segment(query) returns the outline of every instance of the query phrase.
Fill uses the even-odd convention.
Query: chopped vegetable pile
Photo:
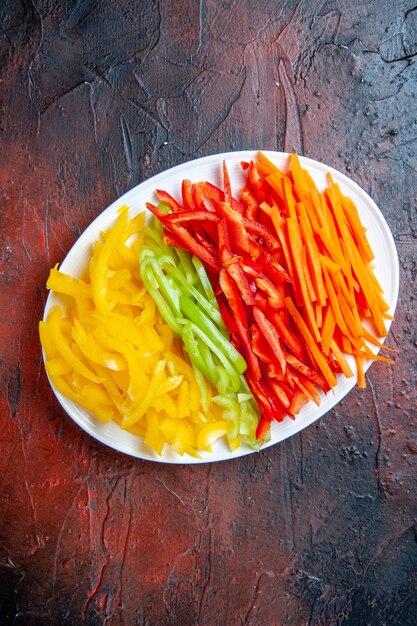
[[[227,169],[223,163],[223,190],[208,182],[183,181],[181,203],[161,189],[156,191],[160,205],[146,204],[156,218],[144,227],[144,213],[130,219],[126,208],[121,209],[116,224],[96,241],[84,280],[75,279],[52,268],[47,287],[68,298],[67,314],[57,305],[39,325],[48,374],[56,389],[97,416],[104,423],[114,418],[123,428],[144,438],[145,443],[160,455],[167,443],[179,453],[198,456],[198,450],[209,450],[214,440],[225,435],[232,451],[243,442],[256,449],[268,438],[271,422],[295,416],[309,399],[319,404],[321,395],[336,386],[339,372],[348,377],[354,376],[345,354],[354,356],[359,387],[365,386],[364,359],[392,360],[373,353],[367,344],[383,347],[377,337],[386,336],[385,319],[392,319],[371,265],[374,258],[356,207],[329,175],[329,187],[321,193],[295,154],[291,156],[289,171],[286,175],[260,152],[256,162],[242,163],[246,179],[238,198],[233,197]]]

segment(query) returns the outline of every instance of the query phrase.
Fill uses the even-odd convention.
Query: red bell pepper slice
[[[258,424],[256,432],[256,438],[260,440],[263,440],[269,432],[272,419],[269,419],[264,415],[263,414]]]
[[[161,202],[165,204],[174,212],[178,211],[182,211],[184,210],[182,206],[168,193],[165,191],[161,190],[157,190],[155,191],[156,195],[160,201]]]
[[[285,374],[286,368],[286,362],[284,354],[282,350],[278,333],[271,322],[266,317],[259,307],[253,307],[253,315],[255,320],[269,345],[270,345],[273,352],[280,364],[282,369],[282,373]]]
[[[252,324],[250,327],[250,332],[252,347],[253,351],[259,359],[265,363],[269,364],[274,357],[270,346],[256,324]]]
[[[220,220],[219,216],[215,213],[211,211],[207,210],[194,210],[189,211],[184,211],[171,213],[166,215],[166,221],[170,224],[177,224],[185,222],[199,221],[216,222],[216,223]]]
[[[242,222],[245,228],[251,233],[259,237],[261,237],[266,247],[271,251],[279,250],[281,247],[280,243],[268,229],[268,228],[259,222],[246,217],[242,217]]]
[[[194,200],[192,190],[192,184],[190,180],[186,179],[182,181],[181,191],[184,209],[188,211],[192,211],[196,209],[195,201]]]
[[[287,323],[283,322],[280,311],[279,313],[276,312],[272,315],[271,320],[275,327],[283,342],[291,352],[293,354],[300,360],[303,361],[305,357],[303,346],[300,340],[290,328],[289,323],[289,319]]]
[[[241,202],[245,209],[245,216],[251,219],[256,220],[258,216],[259,210],[259,204],[255,196],[247,184],[241,191]]]
[[[295,393],[292,399],[289,407],[288,412],[290,416],[294,416],[299,413],[304,404],[309,400],[304,393],[300,390],[295,392]]]
[[[232,338],[238,329],[235,319],[230,313],[226,304],[222,293],[217,296],[217,301],[222,318]]]
[[[248,369],[246,373],[247,379],[250,373],[250,375],[255,382],[261,378],[261,372],[259,362],[257,357],[254,353],[252,349],[250,337],[248,328],[244,326],[238,318],[236,318],[237,333],[239,337],[241,344],[242,351],[248,365]]]
[[[259,262],[265,275],[273,281],[280,282],[287,282],[291,284],[292,280],[289,274],[285,269],[279,262],[274,255],[265,251],[259,258]]]
[[[164,226],[167,222],[168,213],[165,213],[155,205],[147,201],[146,206],[161,222]]]
[[[249,165],[248,174],[249,180],[253,190],[255,194],[259,204],[268,200],[268,195],[264,180],[259,173],[254,162],[252,160]]]
[[[174,237],[166,237],[164,240],[187,250],[190,254],[194,254],[200,258],[207,265],[211,272],[218,272],[220,269],[220,265],[215,255],[209,248],[209,245],[204,245],[196,240],[185,228],[178,224],[169,223],[168,218],[168,214],[163,213],[158,207],[150,203],[146,203],[147,208],[166,226],[170,229]],[[176,243],[173,243],[174,239]]]
[[[224,200],[226,203],[231,205],[232,201],[232,196],[230,180],[225,160],[223,162],[223,178],[224,196]]]
[[[311,368],[300,361],[294,356],[285,352],[285,356],[287,364],[303,375],[307,378],[311,380],[316,386],[320,387],[323,391],[327,392],[329,390],[329,386],[327,382],[323,376]]]
[[[258,288],[259,289],[267,294],[268,300],[273,308],[279,309],[284,306],[284,290],[283,285],[275,286],[267,277],[263,276],[264,277],[255,278],[255,283]]]
[[[225,296],[233,315],[235,316],[236,323],[239,322],[242,327],[246,329],[248,328],[248,323],[245,309],[237,288],[235,283],[230,275],[225,268],[221,268],[219,275],[219,284]]]
[[[223,191],[211,183],[209,182],[200,182],[193,185],[198,188],[199,192],[201,193],[201,197],[205,197],[206,199],[210,200],[215,203],[225,202],[225,195]],[[240,203],[236,199],[232,198],[229,204],[232,209],[238,213],[243,214],[244,209]]]
[[[237,287],[243,302],[248,306],[252,306],[254,303],[254,295],[247,277],[239,263],[239,258],[226,248],[221,248],[221,254],[222,264],[224,268],[226,268],[228,272],[233,279]]]
[[[282,411],[274,394],[268,386],[262,380],[254,381],[250,376],[247,376],[249,385],[258,402],[260,405],[262,412],[267,419],[279,421],[283,421],[283,416]]]
[[[241,259],[241,264],[242,268],[249,277],[254,278],[261,278],[263,275],[261,266],[258,262],[253,260],[250,256],[244,254],[240,257]]]
[[[275,395],[282,405],[286,411],[290,405],[290,399],[291,395],[288,390],[286,391],[282,383],[277,381],[271,380],[270,385],[273,390]]]

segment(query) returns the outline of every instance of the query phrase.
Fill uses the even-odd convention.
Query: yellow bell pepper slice
[[[197,439],[197,448],[203,450],[209,449],[214,442],[221,437],[228,434],[229,428],[229,424],[226,420],[221,420],[216,422],[207,424],[199,433]]]

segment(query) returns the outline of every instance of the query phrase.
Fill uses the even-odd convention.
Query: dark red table
[[[417,159],[416,54],[417,9],[411,1],[230,1],[170,2],[3,0],[0,9],[1,134],[0,251],[1,285],[0,625],[208,625],[415,625],[417,609],[416,491],[416,185]],[[49,388],[43,368],[37,330],[46,297],[45,283],[49,268],[62,259],[87,224],[117,197],[140,181],[176,164],[211,153],[251,148],[297,151],[347,173],[375,199],[393,231],[401,263],[400,299],[388,344],[398,350],[396,366],[372,365],[366,391],[356,390],[316,424],[283,443],[258,454],[230,462],[199,466],[165,466],[128,458],[102,446],[79,429],[62,411]]]

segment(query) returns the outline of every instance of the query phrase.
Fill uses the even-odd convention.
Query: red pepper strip
[[[217,257],[217,248],[210,243],[209,238],[217,237],[217,230],[213,223],[217,223],[220,219],[214,212],[206,210],[197,210],[193,211],[184,211],[169,214],[166,218],[165,225],[174,230],[177,225],[185,223],[184,229],[189,230],[188,222],[194,222],[190,235],[194,236],[195,240],[206,248],[213,257]]]
[[[180,226],[176,226],[175,233],[180,241],[182,241],[183,245],[191,255],[195,254],[202,262],[206,264],[210,271],[215,273],[220,271],[220,265],[217,258],[207,249],[207,247],[197,242],[187,230]]]
[[[270,385],[274,392],[276,396],[283,406],[286,411],[290,405],[290,400],[286,392],[282,386],[282,383],[271,380]]]
[[[246,376],[250,387],[259,405],[264,416],[270,421],[275,420],[279,422],[283,420],[283,416],[282,411],[274,394],[262,380],[254,381],[250,376]]]
[[[242,222],[242,215],[231,208],[230,204],[223,202],[214,202],[217,213],[221,215],[226,220],[228,233],[227,247],[231,247],[229,236],[230,237],[235,247],[242,251],[247,252],[249,245],[249,235]]]
[[[175,247],[184,248],[184,247],[181,241],[177,238],[175,234],[167,230],[164,230],[163,235],[163,241],[165,245]]]
[[[256,432],[256,438],[259,440],[263,440],[269,431],[270,429],[270,424],[272,420],[267,419],[263,414],[258,424]]]
[[[196,241],[192,235],[183,227],[177,224],[170,224],[167,220],[168,215],[163,213],[158,207],[150,203],[146,203],[147,208],[166,226],[170,227],[175,237],[176,243],[173,245],[186,249],[190,254],[198,256],[208,267],[212,272],[217,273],[221,269],[217,259],[207,247]],[[165,243],[169,243],[169,237],[165,239],[165,232],[164,235],[164,239]]]
[[[307,378],[301,374],[295,372],[291,372],[291,377],[299,388],[308,398],[314,402],[319,406],[320,404],[320,397],[315,387],[308,378]]]
[[[161,223],[165,225],[166,223],[166,219],[169,214],[165,213],[161,210],[155,205],[147,201],[146,206],[161,222]]]
[[[265,251],[263,255],[259,258],[259,262],[261,266],[264,273],[273,281],[293,282],[289,274],[273,255]]]
[[[242,222],[245,228],[250,232],[262,238],[265,245],[270,251],[273,251],[281,248],[281,244],[268,229],[268,228],[259,222],[246,217],[242,217]]]
[[[232,196],[230,180],[226,164],[226,162],[224,159],[223,164],[223,178],[224,196],[224,200],[226,203],[231,205],[232,200]]]
[[[217,259],[218,255],[218,248],[212,243],[207,239],[205,235],[201,235],[197,230],[194,234],[196,241],[208,251],[213,257]]]
[[[252,237],[253,236],[248,235],[248,245],[246,249],[243,251],[248,252],[253,260],[258,260],[264,252],[265,248]]]
[[[207,182],[200,182],[193,185],[198,188],[202,195],[202,197],[205,197],[215,203],[224,202],[225,200],[224,192],[220,189],[211,183]],[[232,197],[230,205],[233,210],[242,215],[244,210],[240,203]]]
[[[260,309],[265,312],[268,312],[270,308],[269,306],[267,297],[259,290],[257,290],[255,294],[255,305]]]
[[[279,313],[274,313],[272,316],[272,321],[281,338],[283,342],[291,352],[293,354],[300,360],[304,360],[304,352],[302,343],[292,330],[289,327],[289,325],[284,323],[280,317]]]
[[[254,297],[247,277],[240,264],[240,257],[233,254],[230,248],[230,240],[227,221],[224,217],[218,224],[218,237],[220,252],[220,257],[223,267],[226,267],[229,273],[233,279],[245,304],[251,307],[254,303]]]
[[[241,191],[241,202],[245,208],[245,213],[246,217],[256,220],[258,216],[259,210],[259,204],[256,198],[247,184]]]
[[[284,376],[282,373],[282,369],[280,364],[279,363],[276,359],[271,359],[267,366],[267,375],[268,379],[273,380],[277,380],[281,382],[282,382],[287,379],[287,375]]]
[[[267,294],[270,305],[275,308],[280,308],[284,306],[284,289],[282,284],[277,288],[268,278],[264,276],[265,277],[255,278],[255,283],[258,288],[259,289]]]
[[[227,220],[223,217],[217,225],[218,235],[218,242],[219,248],[230,248],[231,244],[230,243]]]
[[[184,208],[184,212],[199,212],[197,211],[207,212],[210,210],[205,207],[203,202],[199,203],[195,201],[193,190],[193,186],[190,180],[183,180],[181,189]],[[193,228],[194,232],[193,233],[195,237],[197,232],[204,234],[204,227],[205,225],[207,227],[205,229],[211,237],[214,234],[211,228],[212,224],[207,224],[207,221],[204,226],[202,224],[195,224]],[[175,214],[178,215],[178,212]],[[213,213],[212,211],[209,212]]]
[[[247,277],[239,263],[240,260],[238,256],[234,255],[229,249],[222,247],[220,251],[221,259],[223,267],[225,267],[230,275],[233,279],[238,289],[243,302],[248,306],[253,306],[254,302],[254,295],[252,291]]]
[[[237,324],[239,322],[242,327],[246,329],[248,328],[248,323],[245,309],[236,285],[232,278],[229,274],[226,269],[222,268],[219,273],[219,284],[227,300],[232,313]]]
[[[245,375],[248,380],[249,373],[253,380],[254,381],[258,381],[261,377],[261,372],[259,363],[258,358],[253,351],[251,343],[248,329],[244,327],[240,320],[236,319],[237,333],[241,342],[243,355],[248,365],[248,369]]]
[[[268,200],[265,183],[264,180],[259,173],[254,162],[251,160],[249,167],[248,175],[250,183],[253,189],[259,204]]]
[[[195,210],[196,208],[192,192],[192,186],[191,181],[186,179],[182,183],[182,189],[181,187],[183,204],[185,210],[190,211]]]
[[[234,318],[230,313],[225,302],[221,293],[217,297],[217,301],[222,318],[230,334],[233,335],[235,334],[238,328]]]
[[[256,324],[252,324],[250,328],[250,333],[253,352],[257,355],[262,362],[269,364],[273,360],[274,356],[271,349],[264,336],[261,332]]]
[[[248,169],[250,164],[248,163],[250,162],[241,161],[241,166],[243,170],[247,170]]]
[[[203,198],[203,194],[199,184],[193,184],[192,187],[192,195],[194,203],[196,210],[206,210],[207,208],[204,202]]]
[[[167,222],[170,224],[175,224],[185,222],[194,221],[202,221],[217,222],[221,219],[217,214],[211,211],[207,210],[193,210],[187,211],[175,212],[167,215]]]
[[[284,354],[281,347],[278,333],[272,324],[258,307],[253,307],[253,316],[265,338],[271,347],[274,354],[281,366],[283,375],[286,371],[286,363]]]
[[[285,356],[287,364],[292,366],[296,371],[302,374],[307,378],[311,380],[314,384],[322,389],[326,392],[329,390],[329,386],[327,382],[323,376],[308,366],[301,362],[295,357],[289,353],[285,353]]]
[[[305,394],[299,389],[294,395],[288,410],[290,417],[298,414],[302,407],[308,400]]]
[[[173,212],[177,211],[181,211],[185,210],[181,206],[170,194],[165,191],[161,190],[156,190],[155,192],[158,199],[169,207]]]
[[[241,255],[241,264],[242,268],[246,274],[248,276],[252,278],[263,278],[262,268],[260,264],[256,261],[255,261],[250,257],[246,255]]]

